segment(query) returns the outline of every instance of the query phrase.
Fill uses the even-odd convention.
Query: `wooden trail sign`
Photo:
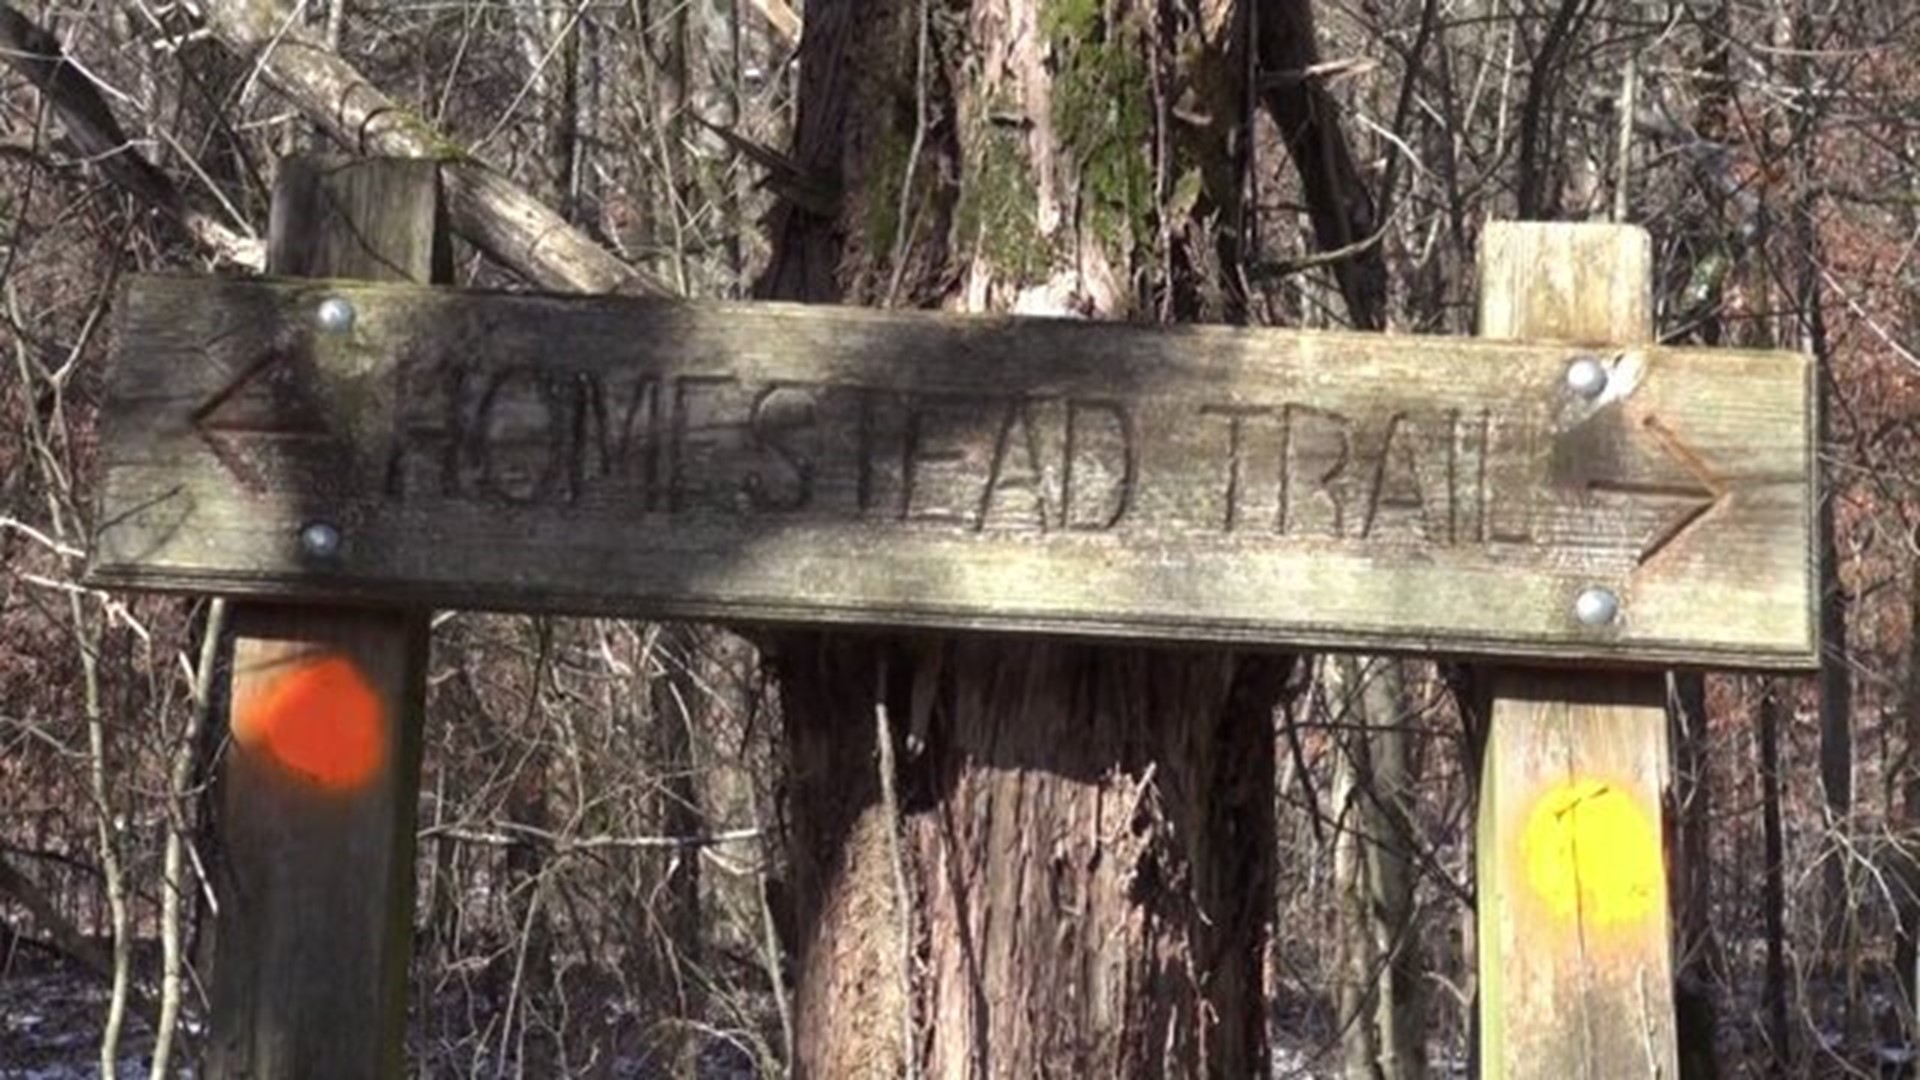
[[[345,282],[142,278],[125,296],[107,402],[94,583],[298,599],[766,621],[931,626],[1745,668],[1812,666],[1813,441],[1808,363],[1790,354],[1123,325],[789,306],[566,298]]]

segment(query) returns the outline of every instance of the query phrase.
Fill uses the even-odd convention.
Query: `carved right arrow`
[[[1710,513],[1729,499],[1730,489],[1707,461],[1657,416],[1648,415],[1632,423],[1622,405],[1596,413],[1555,444],[1555,472],[1587,492],[1679,501],[1674,514],[1659,525],[1637,553],[1636,565],[1644,566],[1697,528]],[[1621,460],[1634,451],[1625,445],[1642,432],[1658,450],[1659,459],[1678,465],[1683,475],[1673,479],[1654,479],[1634,476],[1630,462]],[[1619,418],[1618,425],[1603,422],[1608,413]]]
[[[1697,525],[1728,498],[1729,490],[1699,454],[1680,440],[1679,436],[1656,416],[1648,415],[1640,425],[1669,458],[1678,463],[1693,479],[1692,483],[1660,484],[1621,479],[1589,479],[1589,490],[1639,495],[1665,496],[1688,500],[1688,505],[1655,532],[1639,552],[1638,563],[1643,566]]]

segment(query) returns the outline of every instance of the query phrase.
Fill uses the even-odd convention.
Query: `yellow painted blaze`
[[[1528,887],[1554,917],[1570,920],[1578,913],[1582,927],[1602,929],[1637,923],[1664,904],[1664,866],[1658,820],[1627,790],[1601,779],[1572,779],[1545,790],[1529,813],[1520,841]]]

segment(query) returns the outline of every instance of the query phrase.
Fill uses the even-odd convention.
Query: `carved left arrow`
[[[241,485],[258,495],[270,489],[261,466],[250,460],[244,448],[254,443],[324,446],[335,443],[334,434],[290,351],[275,348],[247,367],[195,409],[189,420],[199,438]]]

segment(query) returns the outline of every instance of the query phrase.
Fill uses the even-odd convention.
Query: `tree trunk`
[[[1784,281],[1789,303],[1787,330],[1779,344],[1814,357],[1819,447],[1822,470],[1816,525],[1819,560],[1819,766],[1829,839],[1822,840],[1822,950],[1828,972],[1846,980],[1837,1020],[1846,1039],[1855,1037],[1861,1002],[1857,948],[1858,915],[1853,889],[1853,757],[1852,674],[1846,615],[1848,600],[1840,572],[1835,505],[1849,478],[1834,467],[1832,418],[1835,372],[1824,307],[1824,246],[1819,223],[1823,171],[1830,169],[1817,138],[1825,109],[1825,97],[1810,94],[1808,106],[1794,114],[1783,150],[1794,199],[1788,210],[1787,247],[1776,274]],[[1811,53],[1819,48],[1825,16],[1804,0],[1780,0],[1775,9],[1774,44],[1785,47],[1786,67],[1798,85],[1812,85],[1816,70]]]
[[[576,220],[577,157],[580,147],[579,110],[584,9],[576,10],[567,5],[546,6],[529,4],[517,8],[519,41],[528,66],[527,78],[538,95],[540,111],[540,152],[537,158],[538,187],[544,199],[569,221]]]
[[[1710,725],[1704,674],[1697,672],[1671,672],[1669,707],[1674,761],[1674,812],[1669,819],[1678,823],[1678,842],[1671,847],[1675,922],[1678,932],[1677,996],[1681,1004],[1682,1071],[1687,1080],[1703,1080],[1718,1073],[1713,1032],[1722,962],[1711,920],[1712,836]],[[1699,184],[1707,208],[1697,241],[1700,246],[1684,294],[1696,315],[1695,332],[1704,345],[1720,346],[1727,331],[1721,305],[1726,281],[1741,248],[1741,221],[1729,221],[1729,212],[1739,210],[1721,186],[1710,181]],[[1717,0],[1704,13],[1694,83],[1697,95],[1694,126],[1700,138],[1716,145],[1728,140],[1735,84],[1731,76],[1732,12],[1729,0]],[[1698,1017],[1703,1023],[1690,1025],[1689,1016]]]
[[[816,637],[790,643],[778,661],[793,757],[794,872],[801,940],[796,993],[796,1076],[903,1076],[899,1017],[912,1008],[918,1076],[1247,1076],[1264,1067],[1264,1019],[1259,1005],[1261,934],[1271,882],[1269,718],[1282,665],[1227,656],[975,638],[912,644]],[[877,728],[863,721],[878,707],[896,717],[901,867],[892,866],[891,821],[875,770]],[[896,871],[906,877],[917,927],[904,948],[897,929]],[[915,961],[910,999],[899,970],[909,950]]]
[[[1899,882],[1898,905],[1899,926],[1895,954],[1896,972],[1902,992],[1902,1012],[1910,1040],[1920,1037],[1920,755],[1920,666],[1920,570],[1911,571],[1907,587],[1909,622],[1905,677],[1900,705],[1906,749],[1895,777],[1900,795],[1901,814],[1895,856]]]
[[[1909,1043],[1920,1043],[1920,569],[1910,567],[1907,584],[1908,642],[1903,688],[1899,704],[1905,748],[1894,777],[1901,803],[1895,857],[1900,884],[1898,907],[1899,928],[1895,955],[1898,980],[1903,992],[1901,1006]],[[1920,205],[1908,210],[1905,224],[1910,229],[1920,229]],[[1920,301],[1913,310],[1920,316]]]
[[[1765,1000],[1772,1075],[1782,1075],[1792,1056],[1787,1006],[1788,991],[1785,958],[1785,857],[1782,815],[1779,741],[1783,722],[1791,719],[1784,688],[1778,680],[1768,679],[1761,684],[1759,711],[1759,744],[1764,844],[1763,906],[1766,948]]]
[[[1701,672],[1672,672],[1670,679],[1669,713],[1674,761],[1673,810],[1668,819],[1678,824],[1677,843],[1670,846],[1675,922],[1678,936],[1676,989],[1682,1080],[1712,1080],[1720,1073],[1715,1036],[1723,960],[1711,920],[1712,842],[1710,726],[1705,678]],[[1722,187],[1710,180],[1699,185],[1708,209],[1697,241],[1701,246],[1683,295],[1696,318],[1696,333],[1704,345],[1719,346],[1726,334],[1722,303],[1726,281],[1742,248],[1741,231],[1745,221],[1729,221],[1729,212],[1741,209]],[[1705,11],[1694,83],[1697,95],[1695,125],[1700,138],[1718,146],[1728,139],[1735,85],[1731,76],[1732,4],[1719,0]]]
[[[546,1024],[537,1017],[538,1007],[548,999],[554,976],[555,936],[549,911],[551,858],[546,848],[523,842],[509,847],[505,858],[504,885],[515,936],[498,955],[494,977],[506,980],[508,1020],[502,1036],[503,1044],[516,1046],[520,1068],[540,1075],[552,1068],[557,1049]],[[534,659],[523,708],[516,722],[509,721],[510,744],[519,753],[508,786],[505,808],[507,819],[537,835],[551,831],[554,818],[549,798],[553,777],[552,759],[542,702],[554,662],[556,628],[554,619],[542,616],[527,620]]]
[[[658,664],[649,681],[650,724],[646,759],[661,776],[650,808],[652,825],[665,837],[694,837],[705,831],[693,732],[704,717],[703,696],[693,670],[699,659],[703,630],[690,624],[666,624],[659,629],[651,650]],[[660,1004],[675,1017],[693,1021],[702,1017],[706,976],[702,974],[704,926],[702,917],[699,849],[690,846],[661,852],[652,869],[659,886],[651,893],[640,936],[650,945],[652,987],[664,992]],[[673,1037],[673,1075],[688,1078],[697,1076],[700,1040],[688,1034]]]
[[[1337,795],[1341,827],[1335,846],[1342,907],[1343,994],[1339,1012],[1347,1077],[1357,1080],[1395,1080],[1426,1075],[1423,963],[1415,927],[1414,888],[1418,877],[1409,851],[1415,807],[1404,662],[1395,659],[1340,657],[1332,662],[1339,705],[1333,716],[1341,724],[1340,787]]]
[[[1677,842],[1670,845],[1670,886],[1677,940],[1676,985],[1682,1077],[1686,1080],[1709,1080],[1719,1074],[1715,1043],[1719,949],[1711,921],[1712,829],[1709,774],[1710,756],[1707,752],[1708,718],[1704,676],[1696,672],[1670,673],[1668,710],[1672,741],[1674,779],[1669,823],[1677,824]]]
[[[1796,243],[1803,261],[1796,307],[1802,329],[1795,347],[1816,357],[1819,443],[1824,465],[1817,517],[1819,553],[1819,633],[1821,660],[1819,669],[1820,771],[1828,825],[1835,833],[1824,859],[1825,920],[1823,945],[1846,979],[1846,1032],[1854,1034],[1860,1000],[1854,864],[1849,854],[1853,847],[1854,751],[1851,656],[1846,615],[1849,598],[1841,576],[1835,501],[1845,481],[1837,475],[1826,449],[1835,445],[1832,429],[1833,358],[1827,335],[1818,265],[1823,256],[1813,217],[1817,210],[1810,202],[1796,210]]]
[[[807,633],[771,642],[787,727],[796,916],[795,1073],[798,1077],[1234,1076],[1266,1072],[1261,938],[1271,893],[1272,714],[1287,666],[1276,657],[952,635],[897,638]],[[1235,202],[1244,111],[1242,33],[1225,4],[996,0],[938,7],[899,0],[821,0],[808,4],[794,178],[833,202],[780,209],[763,296],[1108,317],[1234,313],[1233,231],[1207,228]],[[1060,528],[1066,508],[1047,504],[1044,467],[1034,468],[996,528]],[[903,511],[934,516],[964,497],[955,475],[984,461],[933,463]]]

